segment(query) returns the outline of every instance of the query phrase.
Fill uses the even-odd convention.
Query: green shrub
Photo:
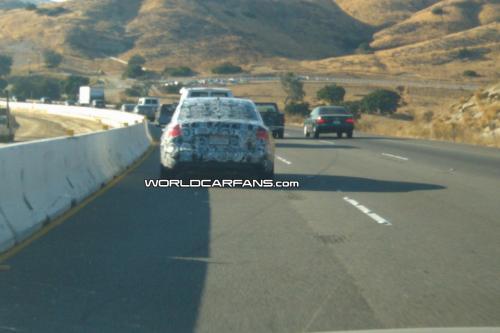
[[[305,102],[298,102],[300,103],[295,102],[291,102],[285,106],[285,113],[296,116],[302,116],[304,117],[308,115],[310,111],[309,110],[309,104]]]
[[[32,98],[37,99],[43,97],[48,97],[55,100],[60,99],[61,95],[61,87],[63,86],[63,82],[60,80],[52,77],[39,75],[37,76],[24,76],[14,77],[9,80],[12,85],[12,95],[22,98]]]
[[[85,86],[89,85],[90,81],[89,78],[75,75],[71,75],[65,79],[62,84],[62,87],[63,91],[68,97],[77,99],[76,98],[77,94],[78,96],[80,86]]]
[[[371,113],[390,114],[395,113],[397,109],[401,100],[401,96],[396,92],[390,90],[380,89],[375,91],[364,97],[361,101],[361,111]]]
[[[144,95],[143,92],[144,92],[142,87],[137,85],[132,86],[132,87],[125,89],[125,94],[130,97],[140,97]]]
[[[37,8],[35,9],[37,14],[42,15],[50,16],[52,17],[61,15],[69,12],[69,10],[63,7],[54,7],[52,8]]]
[[[59,53],[52,50],[45,50],[43,53],[44,62],[47,68],[54,68],[58,67],[61,63],[63,59],[63,56]]]
[[[432,9],[432,14],[437,15],[444,15],[445,12],[444,12],[443,8],[439,7],[436,7]]]
[[[286,94],[285,104],[289,104],[289,102],[295,103],[300,102],[305,98],[305,92],[303,87],[303,83],[300,78],[293,73],[290,72],[280,77],[280,80],[282,87]]]
[[[12,57],[5,55],[0,54],[0,76],[2,76],[10,74],[13,61]]]
[[[374,52],[374,51],[371,47],[369,43],[365,42],[364,42],[360,44],[359,45],[356,50],[356,53],[361,54],[369,54]]]
[[[362,105],[361,101],[346,101],[340,104],[345,107],[348,111],[349,112],[353,114],[356,119],[359,119],[361,116]]]
[[[241,73],[243,70],[240,66],[234,65],[231,63],[228,62],[218,65],[213,68],[212,69],[212,73],[217,74],[234,74]]]
[[[467,48],[463,48],[459,50],[457,54],[457,58],[462,59],[462,60],[474,58],[478,56],[478,52]]]
[[[128,65],[133,65],[144,66],[146,62],[146,60],[143,56],[139,55],[133,55],[128,61]]]
[[[477,77],[481,76],[475,71],[471,70],[465,70],[463,73],[464,76],[469,77]]]
[[[169,76],[176,77],[187,77],[192,76],[196,74],[190,67],[184,66],[177,66],[179,67],[165,68],[163,72],[163,73]]]
[[[37,10],[37,5],[33,3],[28,3],[24,8],[26,9],[24,10],[33,11]]]
[[[125,70],[124,74],[122,75],[126,78],[138,78],[142,77],[145,73],[141,65],[128,65]]]
[[[432,122],[434,116],[434,112],[432,111],[427,111],[423,114],[423,118],[424,122],[428,123]]]
[[[341,103],[344,99],[346,92],[346,90],[342,87],[335,84],[325,86],[324,87],[317,91],[317,98],[332,104],[337,104]]]
[[[5,80],[1,78],[0,79],[0,93],[3,93],[4,89],[8,86],[8,82]]]

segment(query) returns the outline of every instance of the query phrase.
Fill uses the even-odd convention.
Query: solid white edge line
[[[400,156],[387,153],[382,153],[383,156],[389,157],[405,161],[408,161],[409,159],[405,157]]]
[[[284,158],[280,157],[281,156],[276,156],[277,159],[282,162],[288,165],[290,165],[293,163],[289,161]]]
[[[369,217],[379,224],[384,225],[391,226],[392,224],[388,221],[379,215],[373,212],[368,208],[365,206],[360,204],[356,201],[347,197],[342,198],[347,202],[349,203]]]

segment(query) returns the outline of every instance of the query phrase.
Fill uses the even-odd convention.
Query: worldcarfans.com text
[[[255,180],[243,179],[225,179],[221,180],[195,179],[184,180],[178,179],[144,179],[145,187],[148,188],[299,188],[300,185],[298,181],[277,181],[270,179]]]

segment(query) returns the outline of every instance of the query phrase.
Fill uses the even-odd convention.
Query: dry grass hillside
[[[279,0],[270,2],[266,0],[241,0],[236,7],[233,1],[209,0],[132,0],[128,1],[110,0],[90,0],[86,1],[70,1],[66,3],[45,5],[44,8],[56,10],[56,14],[52,15],[21,9],[0,12],[0,39],[11,45],[28,41],[40,48],[54,48],[69,54],[92,58],[100,58],[108,56],[126,56],[136,53],[144,54],[155,65],[170,62],[216,62],[222,59],[236,59],[240,62],[251,62],[261,58],[284,57],[295,59],[318,59],[333,55],[349,54],[362,43],[370,40],[373,31],[368,25],[362,24],[328,1]]]
[[[387,49],[427,41],[432,39],[441,38],[451,34],[462,32],[496,22],[500,22],[500,3],[494,4],[489,0],[446,0],[438,2],[434,5],[415,13],[407,19],[390,27],[377,32],[374,36],[374,40],[370,45],[376,49]]]
[[[122,65],[109,60],[110,55],[127,60],[132,54],[142,54],[148,59],[147,67],[158,70],[168,66],[187,65],[201,73],[208,73],[213,65],[227,60],[243,65],[244,69],[256,73],[293,70],[297,72],[381,74],[398,75],[404,74],[429,78],[464,80],[464,70],[476,71],[481,77],[466,79],[483,82],[499,79],[500,17],[500,3],[495,0],[242,0],[71,0],[66,2],[40,5],[40,11],[29,11],[23,8],[0,11],[0,52],[14,55],[15,67],[27,72],[27,68],[36,62],[41,70],[40,52],[47,47],[64,53],[65,60],[59,71],[93,73],[104,67],[105,72],[117,74],[124,70]],[[468,53],[463,56],[464,47]]]
[[[438,0],[334,0],[340,7],[355,18],[367,24],[382,27],[398,23],[408,18],[414,13],[440,1]]]

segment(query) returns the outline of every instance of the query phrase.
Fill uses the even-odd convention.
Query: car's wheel
[[[353,131],[352,130],[347,132],[347,136],[348,138],[352,138],[353,136]]]
[[[284,130],[280,130],[278,133],[278,137],[279,139],[283,139],[284,137]]]
[[[313,130],[313,138],[315,139],[319,139],[320,135],[319,131],[315,128]]]
[[[260,167],[257,171],[257,175],[256,175],[258,179],[274,179],[274,164],[273,164],[269,167],[271,168]]]
[[[341,132],[337,132],[337,136],[338,138],[342,138],[342,134],[344,133]]]
[[[307,127],[308,126],[304,125],[304,135],[306,138],[310,137],[310,133],[308,132]]]

